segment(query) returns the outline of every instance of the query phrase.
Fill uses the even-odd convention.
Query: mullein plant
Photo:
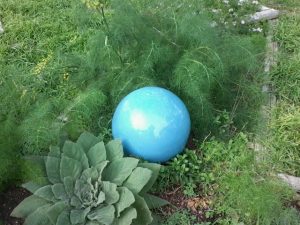
[[[168,202],[147,193],[154,183],[158,175],[160,168],[159,164],[140,162],[138,159],[130,157],[124,157],[123,148],[121,142],[117,140],[113,140],[105,145],[101,140],[90,133],[85,132],[81,134],[76,143],[66,140],[62,147],[51,147],[48,155],[42,158],[41,165],[43,165],[46,177],[43,182],[28,182],[22,186],[28,190],[33,194],[24,200],[11,212],[11,216],[25,219],[25,225],[91,225],[146,225],[152,223],[152,219],[150,208],[160,207]]]

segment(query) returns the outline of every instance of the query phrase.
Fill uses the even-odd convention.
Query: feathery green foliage
[[[154,183],[158,175],[160,169],[160,165],[151,163],[142,163],[137,159],[124,156],[122,145],[120,141],[114,140],[105,145],[96,137],[90,133],[85,132],[81,134],[76,143],[70,141],[66,141],[61,149],[58,147],[51,147],[48,156],[41,158],[44,164],[47,179],[45,183],[37,183],[29,182],[22,186],[34,194],[25,199],[12,211],[12,216],[16,217],[25,218],[25,225],[42,224],[54,224],[58,225],[85,224],[89,225],[93,224],[118,225],[143,224],[147,225],[151,223],[153,219],[149,208],[160,207],[168,202],[146,193]]]
[[[17,149],[18,144],[17,141],[19,138],[14,132],[14,130],[13,130],[15,126],[13,118],[11,118],[3,122],[2,120],[0,123],[0,149],[1,153],[0,162],[0,191],[2,191],[5,187],[7,185],[11,183],[16,181],[21,178],[21,174],[19,171],[21,166],[20,159],[20,155]]]
[[[4,121],[9,115],[17,118],[14,130],[19,131],[22,142],[19,147],[26,153],[38,152],[46,149],[48,145],[54,143],[59,135],[66,132],[74,141],[83,130],[87,130],[99,133],[104,126],[108,130],[110,118],[118,102],[131,91],[143,86],[156,85],[172,90],[184,100],[191,113],[194,133],[200,137],[205,137],[210,132],[214,132],[213,120],[219,111],[227,110],[239,128],[250,127],[257,118],[256,113],[261,101],[258,86],[260,67],[258,61],[263,54],[264,42],[261,35],[245,36],[238,36],[211,26],[211,18],[202,11],[202,1],[126,1],[114,0],[95,5],[98,1],[88,1],[84,4],[80,1],[62,3],[56,0],[47,0],[47,3],[35,3],[30,0],[25,3],[15,4],[14,0],[8,0],[0,7],[5,8],[3,16],[6,31],[1,38],[6,44],[0,46],[1,60],[0,93],[2,101],[0,114]],[[13,39],[16,32],[23,35]],[[32,14],[36,19],[32,20]]]
[[[260,35],[249,37],[235,36],[212,27],[209,16],[196,10],[201,8],[201,2],[184,2],[180,4],[176,1],[167,5],[168,3],[147,2],[133,3],[115,0],[101,9],[103,26],[99,28],[99,32],[92,38],[90,43],[94,47],[90,50],[87,58],[68,65],[79,73],[73,77],[83,78],[82,71],[97,60],[98,69],[93,69],[89,76],[94,78],[101,77],[102,86],[106,79],[105,89],[113,109],[121,98],[133,90],[145,85],[158,85],[172,90],[184,100],[191,112],[194,130],[197,135],[203,136],[214,129],[211,125],[218,110],[228,110],[240,128],[246,124],[249,128],[255,118],[257,118],[255,114],[261,102],[261,98],[257,83],[259,80],[257,74],[261,72],[258,61],[263,55],[264,42]],[[88,58],[93,55],[93,60]]]

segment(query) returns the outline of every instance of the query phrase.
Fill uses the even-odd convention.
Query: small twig
[[[181,186],[178,187],[174,190],[171,192],[166,193],[166,195],[172,195],[178,192],[181,188]]]

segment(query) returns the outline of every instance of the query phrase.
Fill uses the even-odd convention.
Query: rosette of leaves
[[[86,132],[81,134],[76,143],[70,141],[66,141],[61,148],[57,147],[51,147],[47,156],[43,158],[42,163],[44,166],[46,178],[44,182],[29,182],[22,186],[34,194],[21,202],[13,211],[11,215],[15,217],[25,218],[25,225],[115,225],[146,225],[152,223],[151,208],[161,206],[168,202],[147,193],[154,183],[158,175],[160,168],[160,164],[148,163],[142,163],[137,159],[130,157],[124,157],[123,148],[121,142],[117,140],[110,141],[106,145],[92,134]]]

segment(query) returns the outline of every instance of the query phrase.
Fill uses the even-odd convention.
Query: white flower
[[[240,6],[247,2],[247,0],[239,0],[238,3],[239,7]]]
[[[253,3],[252,4],[258,5],[259,3],[259,2],[255,0],[251,2]]]
[[[264,30],[263,29],[259,27],[257,28],[252,28],[253,33],[254,32],[258,32],[260,33]]]
[[[228,4],[229,4],[229,0],[223,0],[223,3]]]
[[[242,25],[246,23],[245,22],[244,20],[241,20],[241,23]]]
[[[232,8],[231,8],[227,11],[232,12],[235,10]]]
[[[212,12],[216,14],[220,12],[219,11],[218,9],[212,9]]]
[[[215,21],[214,21],[209,25],[212,27],[216,27],[217,26],[217,22]]]

